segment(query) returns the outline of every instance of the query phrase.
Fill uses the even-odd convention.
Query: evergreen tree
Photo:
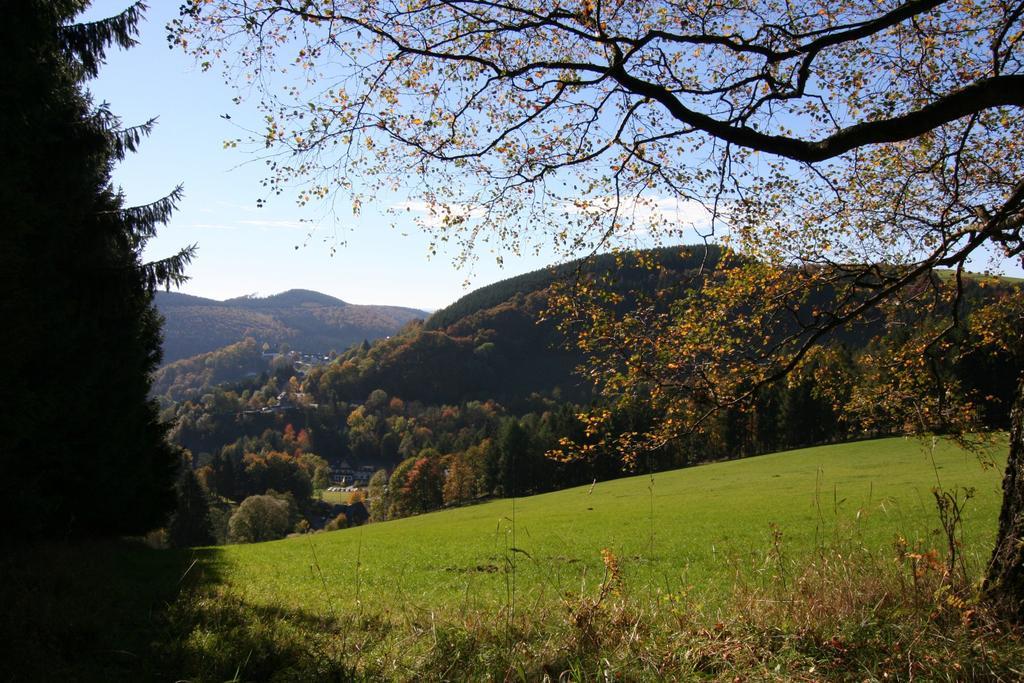
[[[145,5],[137,3],[116,17],[88,24],[72,23],[88,0],[22,0],[6,3],[0,38],[7,54],[0,89],[1,165],[0,170],[0,313],[4,321],[8,368],[0,440],[7,493],[2,497],[5,531],[23,539],[143,533],[163,523],[174,506],[174,481],[178,458],[165,439],[167,427],[159,422],[156,404],[149,400],[150,375],[160,359],[160,318],[152,302],[155,287],[182,283],[193,246],[159,262],[143,263],[142,247],[169,217],[182,189],[148,205],[129,208],[111,181],[113,165],[138,146],[155,122],[125,128],[104,104],[94,105],[84,84],[97,75],[108,47],[130,47]]]
[[[211,528],[207,496],[191,467],[184,467],[177,486],[177,506],[168,526],[168,539],[172,547],[189,547],[214,544]]]
[[[515,419],[509,419],[502,424],[497,441],[499,472],[498,491],[505,496],[513,496],[521,494],[526,487],[522,475],[522,466],[529,456],[529,435]]]

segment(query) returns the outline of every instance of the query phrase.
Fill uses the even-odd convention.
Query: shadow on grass
[[[297,606],[264,606],[250,603],[226,584],[222,549],[157,550],[127,539],[43,545],[33,548],[8,549],[0,555],[0,644],[8,654],[0,664],[0,681],[173,681],[352,680],[360,663],[358,650],[387,637],[392,625],[376,617],[309,612]]]
[[[382,644],[389,644],[394,625],[377,614],[360,615],[355,613],[338,614],[314,613],[295,606],[253,604],[227,587],[177,602],[172,612],[172,621],[185,636],[170,639],[162,643],[161,659],[175,662],[180,677],[193,681],[328,681],[381,680],[386,677],[375,674],[378,664],[364,658],[362,652],[379,652]]]
[[[163,644],[183,637],[172,617],[175,603],[194,592],[208,590],[220,581],[220,551],[216,549],[154,550],[140,543],[124,540],[107,540],[45,545],[32,548],[6,549],[0,562],[0,642],[9,655],[4,658],[2,679],[12,681],[91,680],[178,680],[174,662],[162,656]]]

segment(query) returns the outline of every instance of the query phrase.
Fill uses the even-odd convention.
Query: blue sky
[[[189,269],[191,280],[180,291],[218,299],[256,293],[263,296],[294,288],[314,289],[353,303],[403,305],[431,310],[447,305],[472,288],[549,265],[552,255],[521,257],[503,254],[504,268],[498,268],[493,254],[482,253],[471,271],[453,267],[454,251],[428,258],[428,241],[410,220],[383,214],[403,197],[387,197],[377,206],[364,206],[359,218],[338,211],[337,218],[325,218],[324,207],[298,207],[288,196],[273,198],[265,208],[257,208],[263,164],[251,151],[224,148],[223,141],[246,136],[245,128],[258,129],[259,118],[253,103],[233,104],[234,91],[217,71],[203,72],[179,48],[169,49],[164,26],[177,15],[178,2],[153,0],[140,34],[141,44],[129,51],[113,51],[99,77],[89,86],[97,102],[107,101],[128,126],[158,115],[157,129],[138,152],[120,165],[114,176],[132,204],[143,204],[165,195],[180,182],[185,186],[185,198],[172,220],[147,247],[146,258],[164,257],[186,244],[199,243],[199,255]],[[96,0],[80,20],[92,20],[120,13],[132,0]]]
[[[164,26],[177,15],[177,1],[153,0],[140,34],[141,44],[132,50],[112,52],[100,76],[89,85],[97,101],[107,101],[128,126],[158,115],[159,125],[139,153],[126,159],[114,176],[132,204],[143,204],[165,195],[180,182],[185,186],[185,198],[172,220],[148,246],[146,258],[164,257],[186,244],[198,243],[200,253],[188,271],[192,279],[180,291],[218,299],[249,294],[267,295],[294,288],[314,289],[353,303],[405,305],[430,310],[447,305],[471,289],[548,265],[556,259],[552,252],[526,256],[500,253],[505,266],[498,267],[494,253],[482,252],[471,269],[455,268],[455,251],[428,258],[428,240],[413,223],[411,215],[386,215],[387,208],[401,205],[406,197],[382,196],[377,206],[365,205],[358,218],[341,210],[329,217],[323,206],[298,207],[289,196],[273,197],[264,208],[257,208],[263,163],[258,154],[241,148],[224,149],[224,140],[248,137],[247,131],[260,129],[260,118],[252,101],[237,105],[231,100],[237,93],[216,70],[204,73],[180,48],[169,49]],[[81,20],[92,20],[121,12],[132,0],[95,0]],[[1024,276],[1018,262],[1003,265],[1009,275]],[[979,270],[991,264],[979,263],[973,266]]]

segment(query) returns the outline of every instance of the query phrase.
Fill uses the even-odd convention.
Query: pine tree
[[[209,516],[209,506],[207,495],[191,467],[186,467],[179,478],[177,489],[177,506],[168,526],[168,540],[172,547],[186,547],[210,545],[214,543]]]
[[[108,47],[130,47],[145,5],[139,2],[114,18],[87,24],[72,23],[88,0],[20,0],[5,3],[5,19],[0,24],[0,42],[6,50],[4,76],[0,80],[0,159],[0,306],[8,380],[0,404],[0,445],[6,492],[1,498],[5,533],[23,539],[143,533],[165,522],[174,505],[174,481],[179,457],[166,440],[167,427],[159,421],[156,404],[148,398],[150,375],[160,359],[160,318],[152,302],[155,287],[181,284],[194,246],[164,260],[144,264],[140,253],[159,225],[169,220],[182,188],[146,206],[129,207],[111,180],[113,166],[136,148],[155,122],[125,128],[105,104],[94,105],[84,84],[98,73]]]

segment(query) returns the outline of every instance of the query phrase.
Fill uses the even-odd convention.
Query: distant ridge
[[[158,306],[172,306],[191,305],[198,306],[259,308],[311,304],[331,306],[350,306],[354,305],[337,298],[316,291],[303,289],[293,289],[264,297],[252,295],[245,295],[222,300],[218,300],[176,292],[157,292]]]
[[[703,265],[712,269],[722,256],[722,249],[716,245],[690,245],[665,247],[618,253],[606,253],[591,257],[578,259],[539,269],[483,286],[468,293],[449,305],[434,312],[426,319],[425,328],[429,330],[443,329],[474,313],[499,305],[517,295],[525,295],[543,290],[555,282],[572,276],[577,273],[594,273],[617,272],[624,277],[643,277],[645,271],[628,264],[619,264],[619,259],[628,254],[641,254],[668,269],[680,272],[693,269]]]
[[[334,297],[310,290],[295,289],[264,297],[238,297],[222,301],[174,292],[158,292],[155,299],[157,308],[164,317],[164,364],[217,349],[251,337],[276,349],[283,342],[295,350],[322,353],[332,350],[341,351],[365,339],[372,340],[393,335],[410,321],[427,318],[426,311],[407,307],[351,304]]]
[[[307,306],[311,305],[334,306],[354,306],[342,300],[316,291],[302,289],[293,289],[265,297],[247,296],[237,297],[226,300],[222,303],[250,308],[262,308],[270,306]]]

